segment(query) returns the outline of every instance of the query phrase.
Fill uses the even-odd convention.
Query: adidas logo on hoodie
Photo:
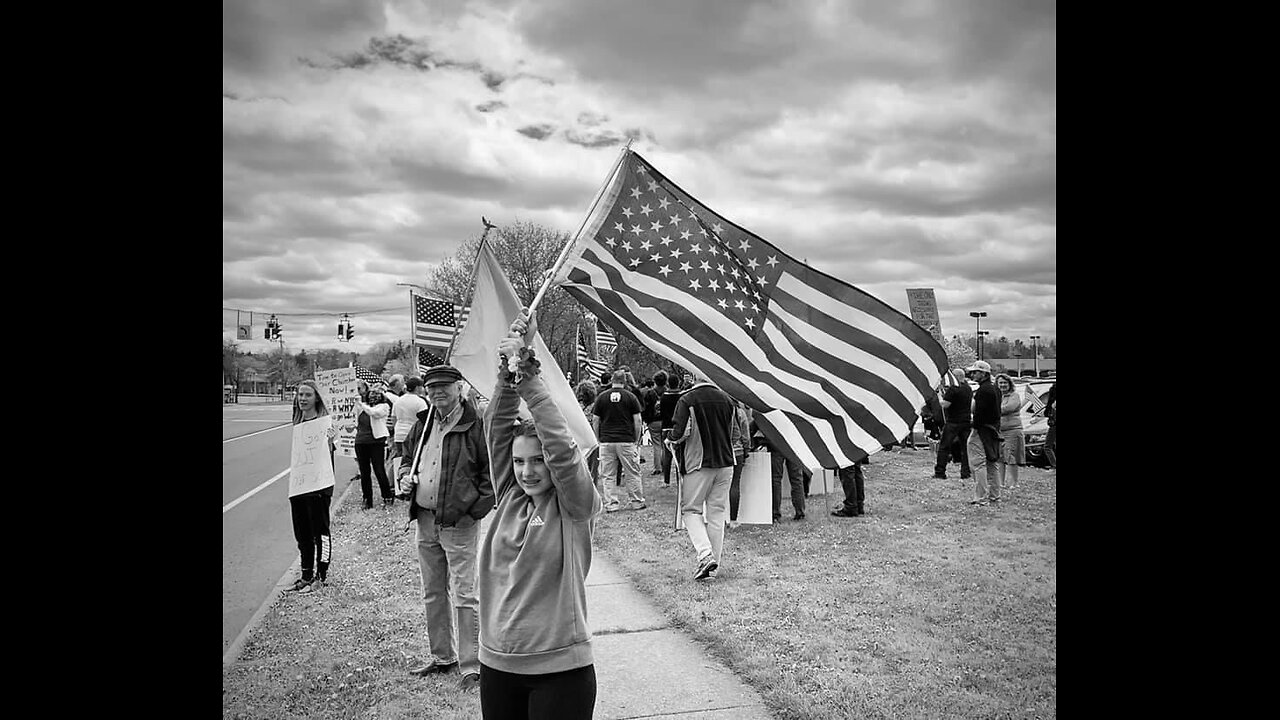
[[[535,514],[529,524],[531,527],[536,526],[542,526],[545,524],[540,516]]]

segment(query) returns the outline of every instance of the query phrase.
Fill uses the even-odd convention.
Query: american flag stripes
[[[727,392],[755,410],[758,423],[771,440],[788,448],[807,467],[846,467],[910,433],[916,412],[948,366],[942,345],[908,317],[866,293],[794,259],[761,238],[719,216],[666,178],[638,154],[627,150],[620,167],[553,280],[617,332],[625,332],[655,352],[683,366],[696,367]]]
[[[1032,414],[1042,414],[1046,407],[1045,402],[1030,388],[1026,388],[1025,395],[1027,396],[1029,403],[1027,410]]]
[[[601,352],[612,354],[617,350],[617,341],[615,336],[606,328],[597,322],[596,329],[596,338],[598,349]]]
[[[599,378],[601,374],[610,369],[608,361],[604,359],[592,359],[579,330],[576,346],[577,362],[580,378],[595,381]]]

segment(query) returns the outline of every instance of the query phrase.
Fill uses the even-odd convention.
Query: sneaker
[[[739,527],[740,523],[737,521],[729,521],[727,525],[730,529],[736,529]]]
[[[297,590],[297,594],[301,595],[306,594],[310,594],[318,591],[323,588],[323,583],[317,579],[309,583],[304,587]]]
[[[464,692],[479,688],[480,682],[480,677],[479,673],[468,673],[463,675],[459,683],[460,689]]]
[[[944,474],[939,474],[935,473],[932,477],[934,478],[932,479],[946,480],[947,478],[948,477]]]
[[[458,662],[444,663],[440,663],[434,659],[425,664],[412,669],[408,673],[420,677],[433,674],[446,673],[451,672],[457,668]]]
[[[969,504],[972,505],[985,506],[988,504],[986,500],[976,501],[969,501]]]
[[[709,554],[700,560],[694,576],[695,581],[705,579],[718,568],[718,564],[715,560],[713,555]]]
[[[646,504],[642,502],[631,502],[628,506],[628,510],[642,510],[647,508]]]
[[[653,476],[661,475],[662,471],[658,469],[656,469],[649,474]]]
[[[841,508],[831,512],[832,516],[839,517],[856,517],[857,513],[842,507]]]
[[[605,512],[610,513],[620,511],[621,507],[619,503],[614,503],[605,506]]]
[[[806,518],[805,513],[801,512],[797,512],[793,517],[793,521],[803,520]]]
[[[305,580],[299,577],[292,585],[285,588],[283,592],[298,592],[312,584],[312,580]]]
[[[707,575],[706,580],[713,580],[717,578],[718,574],[718,569],[712,569]]]

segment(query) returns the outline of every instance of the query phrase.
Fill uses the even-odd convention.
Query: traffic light
[[[337,334],[339,341],[345,341],[347,336],[346,335],[346,327],[345,320],[340,320],[337,326]]]
[[[282,326],[277,322],[273,329],[273,340],[279,340],[282,335]]]
[[[272,336],[272,326],[269,324],[264,330],[264,339],[268,340],[272,340],[271,334]]]
[[[352,322],[348,319],[346,326],[345,338],[348,342],[353,338],[354,334],[354,326]]]

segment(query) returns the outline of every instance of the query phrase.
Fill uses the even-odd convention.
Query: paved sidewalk
[[[598,547],[593,553],[591,572],[586,579],[587,601],[597,679],[597,700],[594,717],[600,720],[659,717],[680,720],[695,718],[711,720],[765,720],[771,717],[758,693],[684,634],[673,628],[664,616],[617,569]]]

